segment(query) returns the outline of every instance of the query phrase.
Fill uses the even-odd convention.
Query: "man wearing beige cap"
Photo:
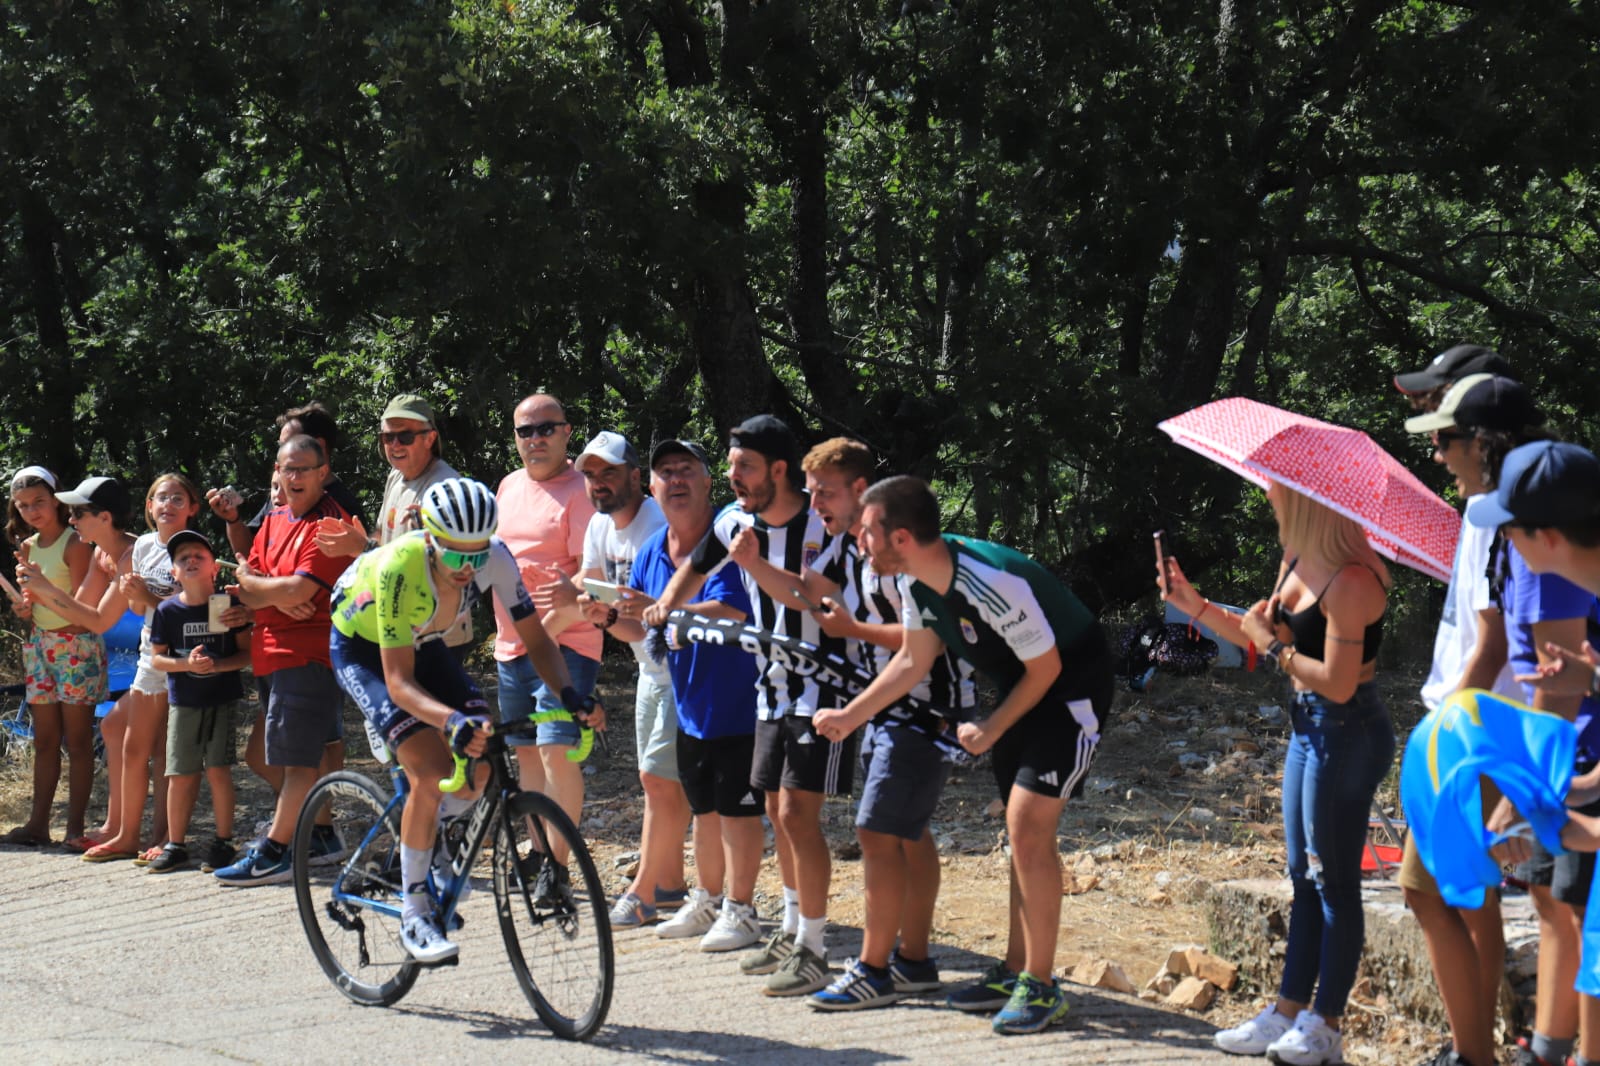
[[[460,476],[454,468],[442,459],[440,438],[433,409],[426,398],[408,393],[395,396],[383,411],[378,438],[383,453],[391,468],[387,477],[383,499],[370,537],[354,523],[342,523],[336,533],[332,528],[319,536],[319,546],[330,553],[352,555],[386,544],[398,536],[419,527],[415,516],[422,496],[435,483]],[[471,643],[473,631],[470,617],[464,617],[445,636],[446,645],[461,651]]]

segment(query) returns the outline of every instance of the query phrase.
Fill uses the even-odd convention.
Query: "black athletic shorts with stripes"
[[[846,795],[851,792],[856,755],[856,739],[854,734],[839,742],[831,742],[814,731],[810,717],[788,715],[778,720],[757,720],[754,755],[749,783],[769,793],[782,788],[835,795]]]
[[[1014,785],[1035,793],[1056,798],[1076,798],[1082,794],[1084,781],[1104,730],[1114,694],[1115,682],[1112,660],[1098,625],[1091,636],[1062,653],[1062,673],[1043,698],[1006,731],[991,749],[991,760],[1000,798],[1005,802]]]

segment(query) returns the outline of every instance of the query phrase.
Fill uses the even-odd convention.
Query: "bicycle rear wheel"
[[[561,807],[540,792],[522,792],[506,804],[496,836],[493,879],[498,917],[510,962],[525,995],[539,1017],[557,1036],[571,1040],[586,1040],[600,1028],[609,1008],[614,982],[614,955],[604,889],[585,843]],[[538,906],[534,892],[540,853],[549,854],[551,839],[564,841],[570,852],[570,890],[563,901],[553,906]]]
[[[400,865],[400,803],[392,803],[386,791],[364,775],[344,770],[324,777],[313,786],[302,808],[294,839],[293,870],[300,919],[316,959],[335,986],[349,998],[362,1005],[390,1005],[405,995],[416,981],[420,968],[401,945],[399,912],[402,892]],[[316,816],[325,803],[332,807],[334,828],[352,853],[344,862],[314,868],[310,863],[309,849]]]

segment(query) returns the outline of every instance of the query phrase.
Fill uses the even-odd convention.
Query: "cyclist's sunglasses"
[[[439,549],[439,557],[442,564],[447,570],[458,571],[469,566],[475,570],[480,569],[489,559],[490,553],[488,549],[472,552],[467,552],[445,549]]]
[[[393,444],[398,444],[402,446],[411,446],[419,436],[433,430],[412,430],[411,429],[393,432],[379,432],[379,439],[382,445],[387,446]]]
[[[549,438],[560,427],[570,424],[565,421],[548,421],[539,423],[515,426],[515,433],[519,438],[527,439],[537,436],[543,438]]]

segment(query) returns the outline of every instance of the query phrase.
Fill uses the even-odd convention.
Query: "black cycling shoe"
[[[536,907],[548,909],[566,909],[572,907],[573,903],[569,872],[566,866],[554,861],[549,861],[543,864],[534,887],[533,902]]]

